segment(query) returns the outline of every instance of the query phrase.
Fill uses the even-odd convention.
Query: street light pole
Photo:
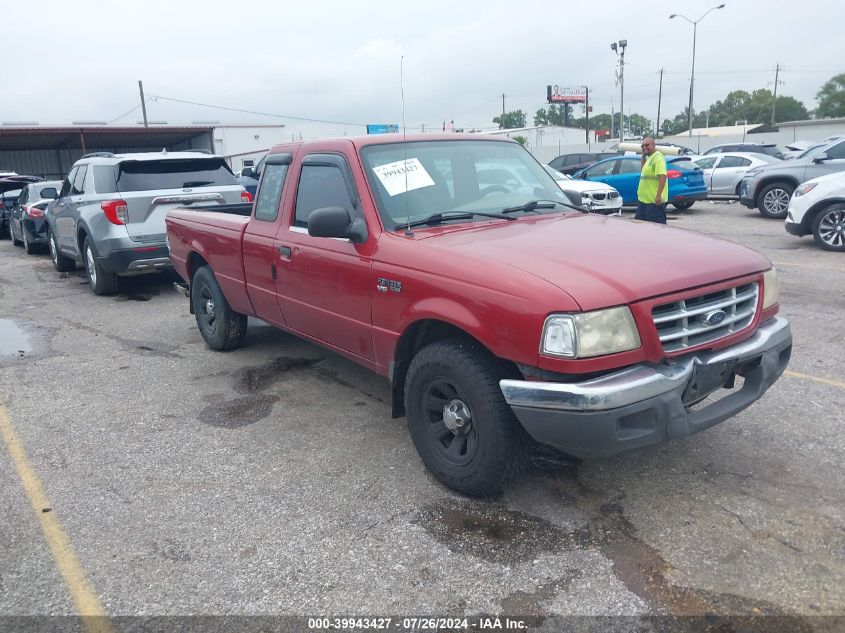
[[[707,16],[711,12],[715,10],[725,8],[725,3],[711,8],[706,12],[697,20],[693,20],[681,14],[670,14],[669,19],[677,17],[682,18],[692,24],[694,29],[693,39],[692,63],[690,85],[690,93],[688,111],[688,133],[690,137],[692,136],[693,120],[694,83],[696,44],[697,28],[697,24]]]
[[[620,59],[619,63],[620,67],[619,73],[620,93],[620,124],[618,129],[620,142],[624,142],[624,60],[625,50],[627,46],[627,40],[622,40],[612,43],[610,46],[613,51],[618,55]]]

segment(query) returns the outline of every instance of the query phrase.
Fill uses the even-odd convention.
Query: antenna
[[[406,214],[408,225],[405,231],[405,236],[412,237],[413,233],[411,227],[411,223],[409,210],[408,187],[407,162],[407,148],[406,135],[407,131],[405,115],[404,82],[404,56],[400,56],[400,89],[402,108],[402,122],[403,144],[404,155],[403,158],[403,167],[405,183],[405,200]]]

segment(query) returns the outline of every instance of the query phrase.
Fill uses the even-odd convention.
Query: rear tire
[[[23,242],[15,237],[15,233],[11,226],[10,224],[9,230],[10,236],[12,240],[13,245],[16,246],[20,246],[25,243],[25,239],[24,242]]]
[[[90,287],[95,294],[100,296],[113,294],[118,290],[119,277],[115,274],[104,270],[98,260],[97,255],[89,238],[86,237],[83,244],[83,256],[86,275]]]
[[[758,196],[758,209],[763,216],[770,219],[782,219],[786,218],[788,211],[788,205],[794,189],[789,183],[777,182],[764,187],[760,192]]]
[[[36,253],[38,249],[36,246],[29,242],[28,238],[27,240],[26,230],[21,226],[22,244],[27,254],[32,255]]]
[[[484,496],[497,493],[513,473],[526,444],[526,436],[505,399],[499,386],[499,379],[511,375],[503,363],[485,351],[455,340],[434,342],[420,350],[411,361],[405,387],[405,405],[410,434],[422,461],[435,478],[445,485],[461,493],[472,496]]]
[[[837,203],[828,206],[820,211],[816,216],[813,222],[813,235],[817,243],[824,249],[837,252],[845,252],[845,204]]]
[[[57,241],[52,230],[48,230],[48,244],[52,262],[54,267],[57,272],[67,272],[75,270],[76,264],[74,260],[62,254],[59,250]]]
[[[692,207],[696,201],[692,200],[690,201],[686,201],[672,202],[672,206],[680,210],[686,210]]]
[[[202,266],[194,274],[191,284],[191,300],[198,328],[204,340],[211,349],[220,351],[233,349],[242,345],[247,333],[247,316],[236,312],[230,307],[210,267]]]

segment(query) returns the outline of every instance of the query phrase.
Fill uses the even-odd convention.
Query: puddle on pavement
[[[257,422],[269,416],[275,403],[280,399],[277,395],[257,394],[214,403],[201,410],[198,417],[200,421],[211,426],[222,428],[233,429],[244,427]]]
[[[233,375],[235,379],[235,390],[240,393],[252,393],[265,390],[283,377],[287,372],[311,367],[323,359],[317,358],[299,358],[279,357],[269,362],[261,365],[243,368],[236,371]]]
[[[9,319],[0,319],[0,356],[5,357],[14,356],[19,357],[23,357],[32,351],[32,347],[30,343],[30,336],[17,326],[15,322]]]

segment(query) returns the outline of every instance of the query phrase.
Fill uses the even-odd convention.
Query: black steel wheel
[[[207,266],[202,266],[194,274],[191,285],[191,300],[198,328],[203,338],[210,348],[221,351],[235,348],[241,345],[245,339],[247,328],[247,317],[231,309],[211,269]]]
[[[420,350],[411,361],[405,385],[405,404],[410,434],[421,459],[433,476],[450,488],[470,496],[483,496],[497,493],[519,463],[519,456],[526,444],[526,436],[506,402],[499,386],[499,380],[512,375],[503,363],[484,350],[460,341],[448,340],[433,343]]]

